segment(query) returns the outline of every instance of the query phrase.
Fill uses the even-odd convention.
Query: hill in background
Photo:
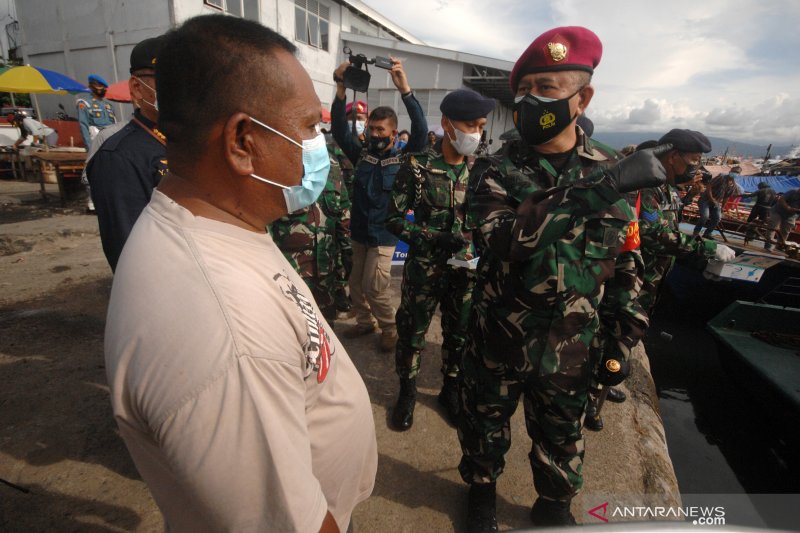
[[[748,143],[715,137],[708,137],[712,144],[711,155],[722,155],[728,148],[728,154],[743,157],[751,156],[757,159],[765,156],[768,144],[761,145]],[[595,131],[592,138],[618,149],[630,144],[638,144],[646,140],[659,138],[666,132],[613,132]],[[787,145],[774,145],[771,150],[771,157],[782,156],[787,156],[791,147]]]

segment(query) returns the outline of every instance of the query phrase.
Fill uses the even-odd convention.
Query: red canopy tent
[[[131,98],[128,84],[129,80],[126,79],[115,83],[109,86],[107,89],[105,97],[111,101],[127,103],[131,102]]]

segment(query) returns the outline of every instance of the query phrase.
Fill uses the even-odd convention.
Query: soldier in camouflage
[[[709,259],[728,261],[735,257],[735,252],[728,247],[713,240],[689,235],[680,231],[678,216],[681,204],[675,186],[692,179],[699,167],[701,154],[711,150],[710,142],[702,133],[684,129],[673,129],[658,141],[661,145],[669,143],[674,148],[661,156],[661,161],[667,173],[667,183],[659,187],[641,190],[641,209],[639,219],[641,248],[645,266],[644,283],[638,301],[650,316],[657,302],[661,283],[668,274],[677,258],[702,269]]]
[[[335,294],[335,303],[337,311],[344,313],[350,312],[352,307],[347,290],[349,277],[352,269],[352,248],[349,230],[349,217],[350,199],[352,192],[352,182],[354,169],[352,163],[335,141],[331,135],[326,135],[326,140],[330,153],[339,164],[343,186],[348,199],[347,203],[348,217],[346,226],[341,226],[348,231],[338,233],[337,238],[339,245],[339,259],[337,263],[337,286]]]
[[[286,215],[272,223],[269,227],[273,240],[289,262],[300,275],[309,287],[323,315],[332,328],[336,317],[336,291],[341,285],[339,272],[343,269],[341,259],[351,253],[349,239],[350,201],[341,177],[341,170],[335,155],[335,145],[328,142],[328,150],[330,157],[330,169],[325,188],[315,203],[307,207]]]
[[[515,95],[514,118],[522,141],[511,143],[501,155],[477,159],[469,178],[467,224],[479,230],[483,250],[475,290],[470,332],[462,364],[461,410],[458,427],[463,456],[458,470],[469,485],[468,531],[496,531],[495,482],[504,468],[504,456],[510,445],[510,419],[522,395],[527,429],[533,443],[530,458],[537,498],[530,517],[539,527],[575,523],[570,511],[570,501],[582,485],[583,440],[581,430],[593,360],[594,338],[599,322],[597,309],[634,213],[622,193],[663,182],[664,171],[653,152],[643,152],[614,164],[614,152],[584,136],[574,123],[592,99],[591,73],[601,58],[601,45],[596,35],[583,27],[552,29],[536,39],[515,64],[510,81]],[[609,383],[624,370],[624,361],[615,360],[602,367],[601,382]]]
[[[472,91],[463,89],[449,93],[440,104],[444,138],[425,152],[409,155],[397,173],[386,223],[387,229],[409,244],[409,254],[404,266],[400,306],[396,314],[398,337],[396,349],[396,371],[400,379],[400,393],[392,417],[392,426],[402,432],[412,426],[416,392],[416,377],[420,367],[421,354],[426,344],[425,335],[438,304],[442,313],[442,360],[443,386],[438,401],[445,407],[449,420],[454,423],[458,408],[457,378],[465,340],[475,274],[467,265],[458,266],[447,263],[452,258],[463,260],[471,253],[471,234],[464,226],[464,205],[469,172],[466,157],[473,154],[479,145],[487,115],[494,109],[495,102]],[[405,219],[408,211],[414,212],[414,222]]]

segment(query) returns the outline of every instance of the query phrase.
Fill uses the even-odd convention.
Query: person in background
[[[652,319],[663,281],[672,268],[676,260],[690,260],[703,269],[708,259],[731,261],[736,253],[730,248],[713,240],[688,235],[680,230],[678,217],[682,205],[679,199],[676,187],[693,179],[699,167],[702,154],[711,150],[711,145],[706,136],[700,132],[686,129],[672,129],[658,141],[658,145],[670,145],[672,149],[662,154],[659,158],[667,173],[667,182],[659,187],[648,188],[641,191],[641,208],[639,217],[640,245],[645,267],[644,282],[638,298],[639,303]]]
[[[402,130],[398,132],[398,139],[397,144],[399,149],[403,150],[408,143],[410,136],[409,130]]]
[[[135,110],[132,119],[118,132],[105,141],[91,158],[85,168],[93,203],[96,209],[103,251],[113,272],[135,223],[167,169],[167,163],[165,146],[166,138],[157,126],[159,115],[155,85],[155,70],[162,37],[156,37],[139,42],[131,51],[129,89]]]
[[[333,145],[328,144],[330,163],[330,169],[325,186],[317,201],[308,206],[287,214],[272,223],[269,227],[270,234],[278,247],[312,292],[316,302],[329,325],[333,328],[338,309],[337,292],[340,288],[339,283],[340,271],[345,268],[342,264],[343,256],[347,262],[351,255],[349,234],[350,208],[350,201],[341,177],[341,170],[332,150]]]
[[[39,138],[41,142],[46,144],[51,147],[56,147],[58,140],[58,135],[55,130],[28,116],[24,110],[7,114],[7,119],[10,124],[20,130],[20,136],[13,145],[13,149],[18,149],[21,144],[31,135],[35,138]]]
[[[277,33],[253,21],[224,15],[208,15],[191,18],[166,35],[158,57],[159,127],[167,134],[170,168],[134,228],[116,271],[109,305],[105,338],[106,369],[115,419],[136,466],[163,515],[167,532],[277,531],[337,533],[348,529],[355,506],[371,494],[377,468],[377,449],[372,409],[365,385],[352,361],[320,312],[308,287],[285,259],[265,228],[276,219],[314,203],[326,183],[331,159],[319,129],[320,103],[311,80],[295,55],[296,47]],[[224,95],[208,106],[209,95]]]
[[[751,193],[743,194],[740,198],[756,198],[755,204],[752,207],[747,220],[747,228],[744,243],[747,244],[756,237],[756,225],[759,221],[764,224],[768,224],[770,209],[775,204],[776,198],[776,191],[765,181],[759,182],[757,191]]]
[[[90,96],[77,98],[76,104],[81,137],[87,152],[91,149],[92,141],[100,131],[118,122],[117,121],[111,102],[104,97],[109,84],[99,74],[89,74],[88,79],[88,86],[90,90]],[[84,180],[85,172],[81,179],[86,188],[88,196],[87,201],[87,211],[94,212],[95,210],[88,181]]]
[[[434,146],[438,141],[438,137],[435,131],[432,130],[428,132],[427,137],[427,146],[430,147]]]
[[[437,401],[445,407],[449,422],[455,424],[459,404],[457,381],[466,337],[475,277],[474,269],[447,263],[452,257],[463,259],[472,251],[472,233],[465,225],[465,203],[469,172],[467,160],[478,148],[487,116],[495,108],[495,102],[471,90],[462,89],[446,94],[440,105],[444,135],[442,141],[424,152],[409,155],[397,173],[386,223],[386,228],[409,245],[409,253],[404,265],[400,304],[396,316],[398,339],[395,355],[395,370],[400,379],[400,391],[391,419],[393,427],[402,432],[412,427],[416,395],[416,378],[420,368],[421,356],[426,344],[425,336],[437,306],[441,307],[443,385]],[[414,221],[405,220],[409,211],[414,211]]]
[[[411,138],[403,151],[396,146],[398,119],[393,108],[384,106],[373,109],[369,115],[367,125],[367,137],[363,140],[348,128],[346,120],[344,73],[350,64],[345,62],[338,66],[333,76],[337,84],[336,94],[331,109],[332,134],[337,143],[355,166],[350,227],[353,253],[353,264],[349,282],[352,307],[358,324],[343,332],[343,336],[351,338],[374,333],[379,325],[381,330],[380,349],[386,352],[394,351],[397,338],[394,307],[391,302],[391,262],[398,239],[386,229],[385,224],[395,179],[404,152],[417,152],[423,149],[427,123],[420,105],[413,93],[401,61],[392,58],[391,78],[400,94],[411,121]]]
[[[774,231],[778,231],[783,241],[785,242],[789,234],[795,227],[800,211],[800,189],[793,189],[784,194],[779,197],[771,209],[769,214],[767,238],[764,245],[764,250],[771,250],[772,246],[772,235]]]
[[[722,210],[727,200],[733,197],[740,195],[740,191],[735,181],[736,174],[731,174],[725,175],[721,174],[713,178],[698,201],[699,218],[693,232],[694,237],[700,236],[700,231],[705,227],[702,237],[706,239],[710,238],[713,232],[716,228],[722,217]],[[699,161],[697,164],[699,169]]]

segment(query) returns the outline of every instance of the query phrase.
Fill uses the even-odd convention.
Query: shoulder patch
[[[658,213],[654,211],[652,211],[642,210],[641,214],[644,219],[648,222],[653,223],[657,221],[658,219]]]

